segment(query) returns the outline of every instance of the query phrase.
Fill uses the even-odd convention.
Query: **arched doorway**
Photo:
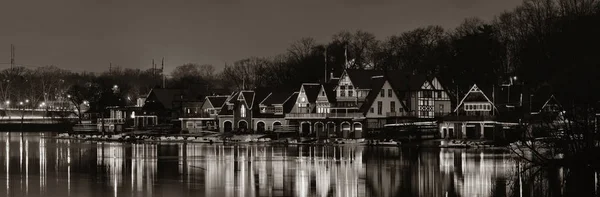
[[[257,124],[256,128],[257,132],[264,132],[265,130],[265,123],[261,121],[260,120]]]
[[[248,128],[247,123],[245,120],[240,120],[238,123],[238,130],[242,132],[246,132]]]
[[[362,138],[362,123],[358,122],[355,122],[353,125],[354,131],[354,137],[357,138]]]
[[[316,136],[317,138],[321,138],[325,134],[324,125],[322,122],[317,122],[316,124],[315,122],[314,129],[315,127]]]
[[[225,132],[231,132],[233,127],[232,126],[232,122],[230,121],[224,121],[223,125],[224,131]]]
[[[281,125],[283,125],[281,123],[277,121],[278,122],[274,122],[273,125],[273,131],[277,131],[277,130],[281,129]]]
[[[310,133],[310,123],[308,122],[302,122],[301,125],[301,136],[308,136]]]
[[[348,136],[350,132],[351,128],[350,129],[350,124],[347,122],[343,122],[342,124],[341,122],[341,126],[342,136],[343,138],[347,138],[350,136]]]

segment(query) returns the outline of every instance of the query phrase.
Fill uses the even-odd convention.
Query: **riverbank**
[[[58,139],[67,139],[97,141],[106,141],[130,143],[160,143],[164,142],[175,143],[200,143],[247,144],[265,144],[288,145],[303,145],[326,146],[330,145],[343,146],[371,146],[394,147],[440,148],[465,149],[499,149],[506,148],[506,146],[496,146],[492,141],[476,140],[452,140],[438,139],[402,141],[396,141],[388,139],[345,139],[339,138],[323,139],[309,138],[287,137],[274,140],[272,135],[264,134],[227,134],[211,132],[192,134],[169,134],[140,131],[135,132],[131,132],[116,134],[84,133],[61,133],[51,138]]]

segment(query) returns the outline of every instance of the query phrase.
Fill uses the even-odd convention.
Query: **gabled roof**
[[[179,89],[173,89],[155,88],[150,91],[147,98],[149,98],[153,95],[160,104],[162,104],[165,109],[172,109],[174,101],[178,101],[182,100],[181,97],[184,93],[183,90]],[[147,99],[146,102],[150,102]]]
[[[365,100],[365,103],[360,107],[359,111],[363,113],[364,113],[368,112],[372,105],[375,100],[379,94],[386,80],[384,77],[378,77],[369,80],[370,84],[369,88],[371,89]]]
[[[382,76],[386,73],[380,70],[363,70],[351,69],[347,69],[346,68],[345,73],[349,78],[355,88],[361,89],[365,89],[370,87],[371,86],[370,81],[372,77],[377,76]]]
[[[297,99],[299,93],[297,92],[293,92],[284,103],[284,107],[283,112],[286,113],[290,113],[294,106]]]
[[[233,92],[232,94],[223,105],[220,110],[219,115],[233,115],[233,110],[229,110],[228,105],[229,104],[233,104],[233,102],[235,102],[237,98],[240,93],[241,92]]]
[[[229,96],[207,96],[205,102],[209,102],[213,107],[214,108],[218,108],[222,107],[227,100]]]
[[[316,102],[317,97],[320,90],[321,86],[320,84],[306,83],[305,83],[301,85],[309,102],[312,103]]]
[[[562,109],[562,106],[555,97],[556,96],[552,95],[550,97],[544,104],[540,109],[539,111],[541,112],[542,110],[548,106],[554,104],[552,105],[557,105],[558,107]]]
[[[431,83],[431,81],[426,75],[420,74],[413,74],[409,72],[395,71],[391,71],[387,73],[386,73],[391,85],[396,89],[401,92],[408,91],[412,91],[421,90],[422,86],[425,82],[427,82]]]
[[[283,105],[289,98],[293,93],[291,92],[271,92],[263,101],[259,103],[259,104],[268,106],[278,104]]]
[[[455,110],[453,111],[456,112],[464,103],[465,102],[486,102],[491,104],[495,109],[495,111],[499,111],[498,110],[492,101],[487,97],[483,91],[478,88],[476,84],[474,84],[469,91],[463,98],[457,106]]]
[[[255,97],[254,91],[242,91],[240,95],[241,96],[242,96],[246,104],[247,107],[248,105],[248,108],[252,108],[252,106],[254,99],[254,95]]]
[[[336,101],[336,93],[334,89],[336,85],[336,84],[329,83],[321,85],[323,86],[321,87],[324,88],[325,92],[326,95],[329,103],[335,103]]]

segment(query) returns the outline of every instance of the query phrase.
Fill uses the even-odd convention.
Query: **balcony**
[[[201,113],[184,113],[183,116],[183,118],[216,118],[217,116],[217,114]]]
[[[433,113],[433,117],[419,116],[419,113],[415,111],[411,112],[390,112],[386,113],[387,117],[398,117],[423,118],[435,118],[447,116],[447,115],[451,113],[447,112],[435,112]]]
[[[415,112],[390,112],[386,113],[386,116],[389,117],[416,117],[417,115],[417,113]]]
[[[105,124],[125,124],[126,120],[122,118],[107,118],[101,119],[103,118],[98,118],[97,120],[97,124],[102,124],[103,121],[104,123]]]
[[[326,118],[326,114],[324,113],[289,113],[285,115],[286,119],[322,119]]]
[[[454,115],[444,117],[443,120],[450,121],[491,121],[496,120],[496,116],[489,115],[479,116],[470,116],[462,114],[463,115],[459,114],[458,116]]]
[[[361,118],[365,116],[361,113],[351,112],[347,112],[349,113],[331,113],[327,114],[327,117],[330,118]]]
[[[365,116],[361,113],[349,112],[347,113],[292,113],[286,114],[286,119],[316,119],[335,118],[361,118]]]

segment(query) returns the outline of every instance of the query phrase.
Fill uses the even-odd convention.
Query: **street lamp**
[[[29,103],[29,99],[27,99],[26,98],[25,103]]]
[[[23,103],[24,102],[19,102],[19,106],[20,104],[22,107]]]
[[[67,95],[67,98],[71,98],[71,95]]]

